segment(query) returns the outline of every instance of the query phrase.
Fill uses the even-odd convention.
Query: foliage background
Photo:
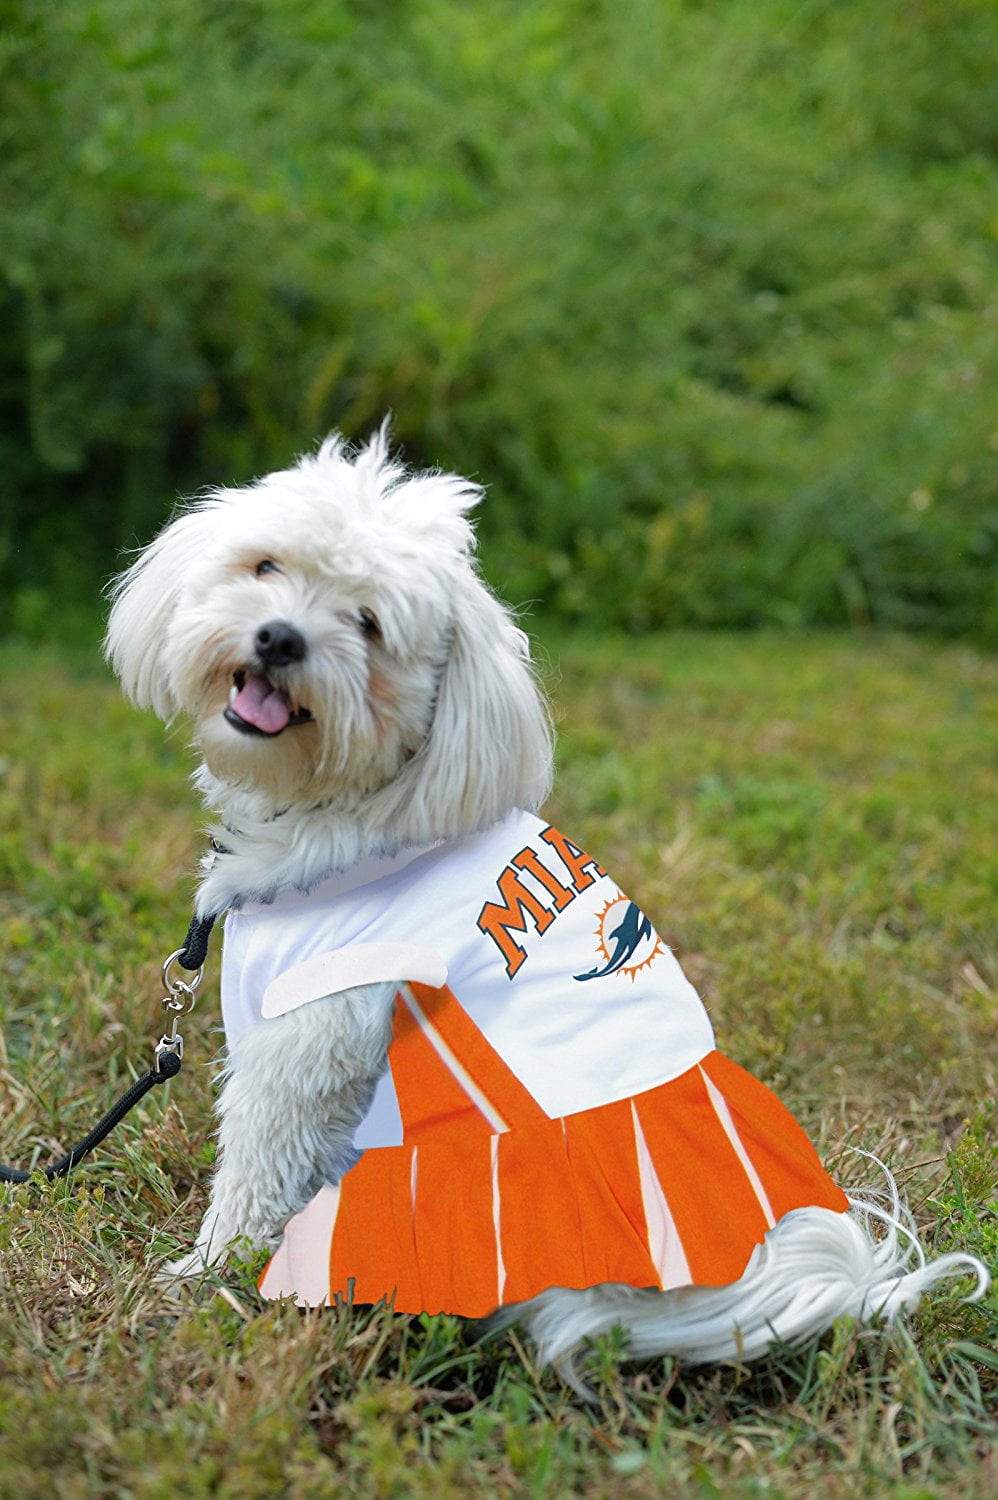
[[[995,230],[998,225],[998,11],[984,0],[532,0],[300,0],[292,7],[255,0],[0,0],[0,196],[5,223],[0,250],[0,564],[10,626],[32,637],[95,618],[95,592],[121,545],[149,538],[179,490],[244,479],[286,461],[334,425],[362,437],[390,407],[409,457],[473,472],[491,486],[482,521],[488,574],[512,600],[541,599],[562,615],[630,626],[879,623],[998,638],[998,454]]]

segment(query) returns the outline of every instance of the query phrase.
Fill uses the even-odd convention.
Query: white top
[[[682,1074],[714,1048],[713,1030],[698,995],[647,919],[591,857],[533,815],[515,811],[485,833],[382,860],[366,860],[304,894],[289,893],[268,904],[252,904],[227,915],[222,976],[222,1014],[230,1046],[248,1028],[312,999],[363,983],[416,981],[449,988],[491,1045],[551,1119],[606,1104],[649,1090]],[[389,1072],[385,1074],[355,1141],[359,1148],[401,1144],[401,1123]]]

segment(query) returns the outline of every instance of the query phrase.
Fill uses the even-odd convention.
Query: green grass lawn
[[[563,1495],[984,1497],[998,1490],[993,1400],[997,1301],[968,1308],[945,1288],[894,1338],[841,1325],[818,1347],[777,1354],[753,1368],[689,1372],[667,1361],[639,1369],[618,1364],[619,1339],[603,1340],[587,1365],[597,1402],[587,1408],[508,1335],[482,1343],[456,1320],[337,1310],[309,1316],[258,1300],[251,1266],[209,1280],[198,1297],[172,1302],[152,1277],[157,1263],[189,1242],[205,1200],[212,1161],[212,1057],[218,1047],[217,955],[187,1036],[185,1073],[134,1115],[69,1183],[7,1190],[0,1207],[0,1497],[363,1496]],[[995,806],[998,664],[969,649],[888,638],[670,635],[633,640],[544,634],[545,668],[560,720],[560,774],[550,816],[603,860],[675,945],[709,1005],[722,1048],[778,1089],[846,1185],[876,1182],[876,1169],[848,1149],[858,1145],[885,1158],[905,1188],[931,1250],[967,1249],[998,1262],[994,1206]],[[183,736],[133,712],[94,665],[8,648],[0,687],[1,1159],[22,1164],[64,1151],[147,1060],[160,1027],[158,965],[184,934],[200,835]]]

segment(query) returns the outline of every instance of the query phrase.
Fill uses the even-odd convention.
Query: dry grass
[[[752,1369],[690,1373],[667,1361],[640,1371],[620,1365],[613,1336],[594,1350],[589,1371],[599,1402],[588,1410],[508,1336],[484,1342],[456,1320],[347,1309],[314,1316],[258,1302],[251,1266],[209,1280],[199,1298],[173,1303],[152,1277],[159,1260],[191,1237],[212,1163],[210,1065],[219,1011],[208,985],[188,1033],[188,1064],[166,1099],[158,1092],[70,1182],[9,1190],[0,1207],[3,1301],[0,1317],[0,1497],[433,1495],[760,1496],[989,1496],[998,1490],[993,1406],[997,1302],[971,1309],[942,1292],[895,1338],[838,1327],[820,1347],[778,1354]],[[995,663],[966,650],[879,640],[692,637],[549,642],[563,723],[560,782],[552,816],[602,856],[677,944],[708,1001],[724,1048],[777,1087],[848,1182],[867,1172],[844,1148],[856,1144],[885,1155],[906,1187],[930,1246],[998,1257],[994,1205],[994,823]],[[21,1163],[63,1151],[146,1060],[158,1026],[157,964],[183,934],[198,836],[183,745],[125,707],[93,666],[9,650],[0,698],[0,864],[3,878],[2,1159]]]

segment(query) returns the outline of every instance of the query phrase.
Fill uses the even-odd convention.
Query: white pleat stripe
[[[713,1108],[743,1168],[763,1212],[768,1228],[773,1228],[776,1221],[767,1193],[739,1135],[726,1100],[701,1067],[699,1071],[704,1082]]]
[[[424,1011],[408,985],[401,985],[399,993],[426,1037],[455,1079],[486,1119],[493,1131],[505,1134],[510,1127],[490,1102],[458,1059]]]
[[[492,1204],[497,1270],[497,1306],[502,1306],[507,1276],[502,1251],[501,1228],[501,1203],[499,1183],[498,1162],[499,1138],[497,1134],[493,1134],[490,1140]]]
[[[268,1299],[291,1295],[299,1307],[315,1307],[327,1304],[330,1290],[329,1275],[331,1242],[340,1205],[340,1189],[338,1185],[325,1185],[305,1208],[287,1223],[283,1240],[268,1265],[260,1284],[260,1293]]]
[[[631,1110],[639,1175],[650,1255],[657,1269],[662,1289],[668,1289],[691,1285],[692,1276],[678,1230],[659,1179],[633,1101]]]

